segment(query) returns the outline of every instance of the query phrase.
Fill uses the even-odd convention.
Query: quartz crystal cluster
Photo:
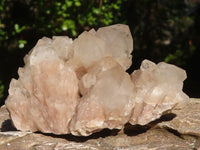
[[[45,133],[64,134],[72,133],[74,135],[79,135],[86,136],[105,128],[114,129],[121,129],[127,123],[144,125],[158,118],[165,112],[170,110],[176,106],[182,107],[190,98],[182,92],[183,82],[186,77],[185,71],[173,65],[167,64],[163,62],[156,64],[148,60],[144,60],[141,65],[140,69],[135,71],[130,75],[125,71],[131,66],[131,53],[133,49],[133,42],[131,34],[127,25],[119,24],[101,28],[96,31],[94,29],[82,33],[77,39],[73,40],[66,36],[56,36],[51,39],[45,37],[39,40],[35,47],[24,57],[25,66],[18,69],[19,78],[11,80],[9,91],[9,95],[6,101],[6,106],[9,111],[13,123],[16,128],[23,131],[40,131]]]

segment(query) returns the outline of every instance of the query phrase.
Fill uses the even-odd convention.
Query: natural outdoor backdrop
[[[188,77],[184,84],[184,91],[191,97],[200,97],[200,62],[199,64],[200,56],[200,0],[177,0],[172,1],[166,0],[52,0],[1,0],[0,3],[0,105],[2,105],[8,94],[8,89],[11,78],[18,78],[17,73],[18,66],[24,66],[23,58],[28,51],[35,45],[38,39],[44,36],[52,37],[54,35],[66,35],[72,38],[76,38],[82,31],[118,23],[126,24],[130,27],[134,41],[133,62],[133,66],[127,72],[131,72],[139,67],[140,64],[143,59],[148,59],[157,63],[163,61],[174,64],[187,70]]]

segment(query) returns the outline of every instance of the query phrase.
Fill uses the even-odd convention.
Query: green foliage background
[[[17,69],[19,66],[23,66],[23,57],[35,44],[39,38],[46,36],[50,37],[53,35],[66,35],[74,38],[78,36],[82,31],[118,23],[128,24],[131,30],[134,39],[133,66],[127,71],[131,72],[138,67],[143,59],[149,59],[155,62],[163,61],[174,64],[187,69],[189,77],[187,84],[189,93],[191,93],[195,96],[197,95],[199,88],[195,79],[197,75],[200,75],[198,67],[196,63],[199,57],[199,24],[200,15],[199,10],[199,4],[198,0],[181,0],[177,1],[157,0],[156,1],[150,0],[136,1],[138,0],[60,0],[62,1],[55,0],[51,1],[47,0],[1,0],[0,5],[0,94],[1,104],[6,97],[10,79],[14,77],[17,78]],[[197,70],[196,72],[190,69],[193,68]]]

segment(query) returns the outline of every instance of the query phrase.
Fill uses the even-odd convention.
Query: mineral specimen
[[[46,37],[39,40],[35,47],[24,57],[25,66],[18,69],[19,79],[12,79],[10,84],[9,95],[6,101],[6,106],[9,110],[12,121],[16,128],[23,131],[40,131],[45,133],[64,134],[71,133],[75,135],[80,135],[87,136],[104,128],[115,129],[113,128],[121,129],[128,121],[132,124],[145,124],[161,116],[165,111],[170,110],[176,105],[184,104],[189,98],[182,91],[183,81],[186,77],[186,73],[181,69],[172,65],[161,63],[157,65],[147,60],[143,61],[141,67],[130,76],[125,70],[129,68],[131,64],[131,52],[133,48],[133,41],[128,26],[120,24],[101,28],[96,31],[93,29],[88,32],[83,32],[78,38],[73,41],[69,38],[64,36],[62,37],[56,36],[51,39]]]
[[[163,62],[160,63],[156,65],[156,64],[148,60],[144,60],[141,65],[140,70],[137,70],[132,73],[131,76],[133,82],[135,87],[134,91],[136,92],[134,99],[136,104],[135,104],[130,121],[131,124],[139,124],[143,125],[148,123],[160,117],[163,113],[164,112],[173,108],[174,106],[179,105],[180,107],[189,101],[189,97],[184,93],[182,92],[183,82],[186,78],[186,74],[184,70],[173,65],[167,64]]]
[[[108,128],[112,129],[116,128],[121,129],[128,121],[130,117],[131,112],[134,106],[134,98],[133,100],[134,92],[134,87],[130,77],[124,70],[120,65],[111,58],[104,58],[89,68],[87,73],[83,76],[80,82],[81,86],[80,91],[83,96],[80,100],[80,102],[77,107],[77,111],[76,114],[72,120],[70,127],[72,134],[79,135],[87,135],[93,132],[104,128]]]
[[[12,79],[10,84],[9,95],[6,101],[6,105],[10,112],[12,120],[16,128],[25,131],[29,130],[33,131],[52,132],[56,134],[61,134],[69,132],[68,125],[73,115],[74,115],[78,99],[78,80],[76,75],[72,68],[64,63],[63,59],[60,59],[58,55],[47,40],[48,39],[44,39],[38,42],[38,43],[29,55],[24,58],[26,63],[24,68],[19,68],[18,72],[19,76],[19,80]]]
[[[88,32],[86,31],[81,34],[78,38],[74,40],[73,49],[74,47],[74,58],[76,62],[76,63],[80,63],[79,68],[81,66],[86,68],[90,66],[95,62],[99,60],[104,57],[109,56],[113,57],[125,70],[129,68],[131,64],[131,58],[132,58],[130,54],[132,52],[133,48],[133,42],[131,34],[129,30],[128,26],[119,24],[115,25],[98,29],[97,32],[93,29]]]

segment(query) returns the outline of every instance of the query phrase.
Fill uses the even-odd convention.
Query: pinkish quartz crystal
[[[100,60],[101,58],[109,56],[113,57],[125,70],[129,68],[130,67],[132,62],[131,63],[132,56],[131,58],[131,53],[133,49],[133,42],[131,34],[127,25],[117,24],[118,25],[114,25],[98,29],[97,32],[93,29],[88,32],[86,31],[81,34],[78,38],[74,40],[73,49],[74,47],[74,55],[75,63],[86,68],[90,66],[95,62]]]
[[[131,65],[131,52],[133,48],[133,41],[128,26],[119,24],[101,28],[96,31],[93,29],[88,32],[83,32],[77,39],[73,40],[65,36],[56,36],[51,39],[46,37],[39,40],[35,47],[24,57],[25,66],[18,69],[19,79],[12,79],[10,84],[9,95],[5,103],[10,114],[13,123],[17,129],[24,131],[40,131],[45,133],[64,134],[71,133],[75,135],[80,135],[87,136],[104,128],[115,129],[113,128],[121,129],[128,121],[132,124],[145,124],[156,119],[162,115],[165,111],[170,110],[177,105],[181,106],[188,100],[188,96],[182,92],[183,81],[186,77],[186,73],[181,69],[175,66],[164,63],[155,64],[147,60],[143,60],[140,70],[135,71],[131,76],[125,72]]]
[[[19,68],[18,72],[19,76],[19,80],[12,79],[9,90],[9,95],[6,101],[6,105],[10,113],[13,122],[16,128],[23,131],[40,131],[50,133],[60,134],[69,133],[69,129],[68,126],[71,119],[74,114],[75,110],[78,100],[78,80],[74,70],[63,61],[52,47],[49,42],[45,41],[48,39],[41,39],[32,51],[26,58],[25,64],[24,68]]]
[[[88,69],[88,72],[84,75],[80,81],[80,91],[83,96],[81,97],[80,102],[77,107],[77,112],[72,121],[70,125],[70,129],[73,135],[88,135],[95,131],[102,130],[100,129],[107,128],[112,129],[116,128],[121,129],[128,121],[130,117],[132,110],[134,106],[134,98],[133,100],[134,92],[133,93],[134,87],[130,77],[118,63],[112,58],[108,57],[103,59],[96,63]]]
[[[183,82],[186,78],[186,74],[184,70],[173,65],[168,64],[163,62],[156,64],[148,60],[144,60],[141,65],[139,70],[134,71],[131,75],[131,77],[135,87],[134,92],[135,90],[135,96],[134,98],[135,102],[135,106],[133,110],[132,115],[129,122],[132,124],[139,124],[144,125],[160,117],[163,113],[163,112],[167,111],[171,109],[177,105],[181,106],[188,102],[189,98],[186,94],[182,92]]]

